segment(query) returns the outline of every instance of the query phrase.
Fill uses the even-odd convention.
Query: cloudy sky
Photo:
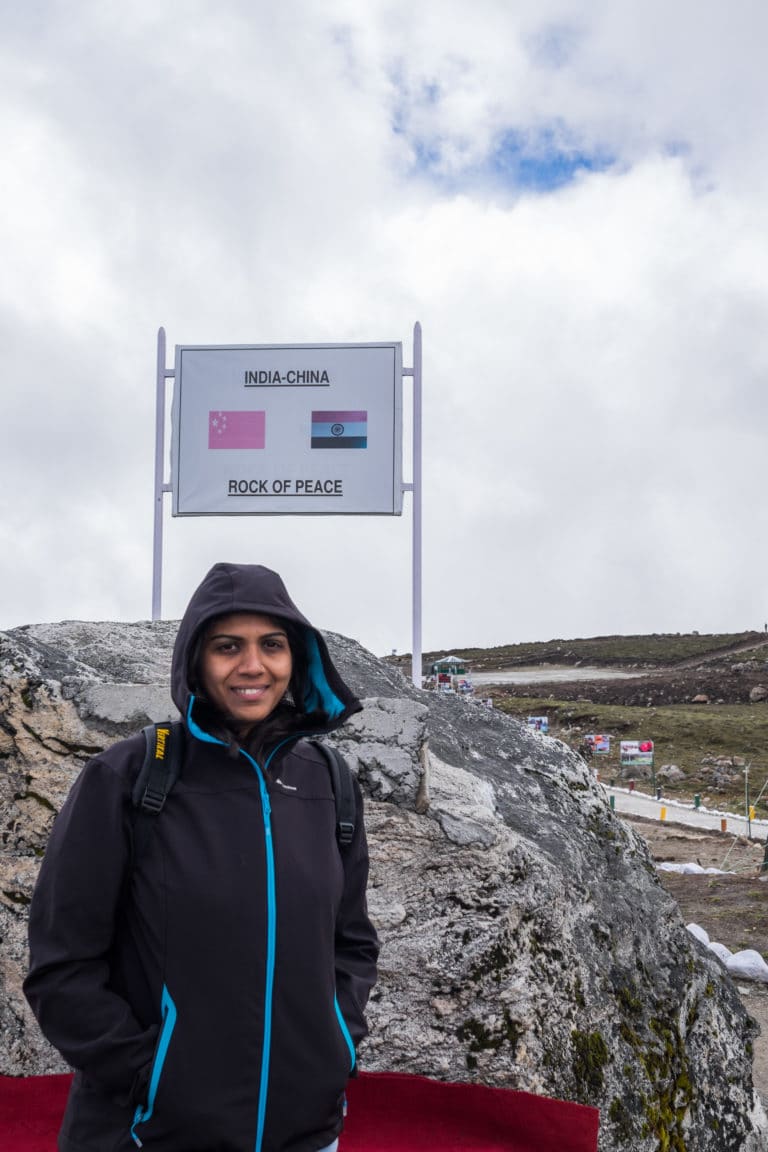
[[[402,341],[410,365],[414,321],[424,327],[424,648],[620,633],[761,628],[768,617],[767,395],[768,389],[768,7],[759,0],[592,0],[419,0],[288,0],[270,5],[238,0],[29,1],[5,7],[0,54],[2,148],[0,298],[3,418],[0,501],[0,628],[61,619],[145,619],[151,614],[155,369],[157,328],[174,344]],[[407,494],[403,517],[172,517],[166,504],[162,614],[176,617],[209,564],[221,559],[264,563],[281,571],[296,601],[317,624],[354,637],[379,654],[411,647],[411,504]]]

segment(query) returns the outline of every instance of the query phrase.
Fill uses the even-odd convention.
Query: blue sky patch
[[[483,188],[494,188],[510,192],[544,193],[564,187],[586,173],[606,171],[616,163],[617,157],[609,150],[584,141],[583,137],[559,117],[531,126],[500,127],[491,138],[484,155],[480,153],[470,128],[458,129],[441,114],[440,105],[445,95],[445,81],[425,77],[415,84],[408,84],[400,62],[396,62],[388,72],[394,95],[391,112],[391,131],[407,143],[410,155],[410,176],[427,181],[446,196]],[[568,51],[579,38],[574,29],[549,27],[538,43],[538,52],[546,51],[550,67],[564,60]]]
[[[616,157],[605,151],[589,151],[576,145],[570,145],[562,139],[562,134],[547,130],[532,137],[513,131],[506,132],[499,139],[495,149],[488,158],[487,166],[489,173],[507,187],[530,191],[547,192],[570,184],[579,174],[605,171],[615,163]]]
[[[544,193],[562,188],[576,180],[582,174],[605,171],[616,163],[617,157],[607,150],[587,148],[573,140],[561,126],[531,132],[508,129],[497,137],[490,152],[481,160],[469,159],[472,150],[465,145],[467,164],[461,165],[462,140],[457,139],[445,140],[436,134],[432,136],[411,134],[401,108],[393,125],[393,130],[408,140],[413,158],[412,175],[427,180],[445,194],[455,194],[482,186],[496,186],[512,192]],[[447,145],[450,145],[450,163],[446,162]]]

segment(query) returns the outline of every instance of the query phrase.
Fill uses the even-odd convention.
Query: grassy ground
[[[665,794],[691,799],[698,792],[705,804],[743,813],[745,809],[745,779],[743,770],[738,771],[731,782],[719,790],[712,787],[711,766],[701,764],[705,757],[742,757],[750,767],[749,778],[750,803],[754,803],[768,776],[768,709],[736,705],[673,705],[669,707],[645,708],[535,697],[511,696],[490,688],[496,707],[524,720],[530,715],[548,715],[550,725],[549,732],[578,749],[587,733],[609,733],[612,737],[610,755],[595,756],[592,760],[604,780],[620,777],[619,740],[654,739],[654,768],[674,764],[685,773],[685,781],[663,784]],[[758,815],[768,814],[768,791],[767,787],[758,806]]]

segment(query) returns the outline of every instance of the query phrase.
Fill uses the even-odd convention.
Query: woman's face
[[[281,701],[288,687],[292,672],[292,658],[287,636],[282,624],[276,619],[252,613],[236,613],[216,619],[206,632],[202,647],[201,670],[204,691],[208,701],[224,715],[235,721],[236,730],[243,733],[269,716]]]

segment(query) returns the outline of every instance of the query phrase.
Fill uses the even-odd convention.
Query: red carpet
[[[449,1084],[411,1075],[368,1073],[349,1083],[349,1112],[339,1152],[421,1152],[425,1149],[438,1149],[442,1152],[597,1152],[598,1110],[531,1094],[465,1084]],[[0,1077],[0,1146],[3,1152],[56,1152],[56,1136],[70,1081],[69,1075],[25,1078]]]

